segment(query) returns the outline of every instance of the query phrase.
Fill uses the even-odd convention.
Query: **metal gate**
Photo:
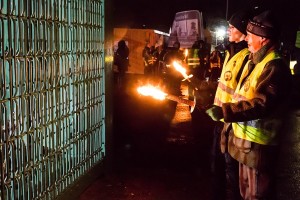
[[[104,145],[105,121],[104,60],[104,0],[0,0],[0,125],[1,123],[0,138],[1,199],[54,199],[69,187],[79,178],[95,165],[103,160],[105,152]]]

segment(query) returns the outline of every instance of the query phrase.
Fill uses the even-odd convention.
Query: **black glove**
[[[218,121],[224,117],[223,112],[221,107],[217,106],[216,107],[215,105],[210,108],[211,109],[206,110],[206,113],[213,119],[211,120]]]

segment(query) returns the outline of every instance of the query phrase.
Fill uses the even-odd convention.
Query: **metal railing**
[[[96,164],[102,161],[105,155],[105,127],[104,52],[104,0],[0,0],[0,123],[1,127],[0,132],[0,193],[1,199],[29,199],[54,199],[64,191]]]

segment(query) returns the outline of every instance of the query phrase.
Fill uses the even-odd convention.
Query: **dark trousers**
[[[212,190],[213,200],[224,200],[228,199],[233,200],[242,200],[240,193],[239,188],[239,163],[228,154],[230,153],[222,153],[220,148],[220,144],[221,132],[223,127],[223,123],[217,123],[214,129],[214,133],[211,158],[212,185]]]
[[[126,71],[122,70],[119,70],[119,73],[117,75],[117,87],[120,88],[124,87],[125,81],[124,82]]]

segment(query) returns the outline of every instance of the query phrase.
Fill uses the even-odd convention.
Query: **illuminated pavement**
[[[114,136],[115,152],[116,156],[114,160],[113,172],[102,177],[96,181],[81,195],[80,200],[127,200],[131,199],[144,200],[211,200],[209,160],[213,122],[203,112],[195,111],[191,116],[188,105],[182,104],[178,104],[169,100],[161,102],[147,97],[142,97],[134,94],[137,81],[131,81],[123,92],[119,91],[115,93],[115,131]],[[300,200],[300,111],[294,111],[290,116],[290,125],[283,143],[282,153],[279,158],[280,162],[278,177],[278,188],[277,192],[279,200]],[[182,87],[182,95],[186,96],[186,87]]]

